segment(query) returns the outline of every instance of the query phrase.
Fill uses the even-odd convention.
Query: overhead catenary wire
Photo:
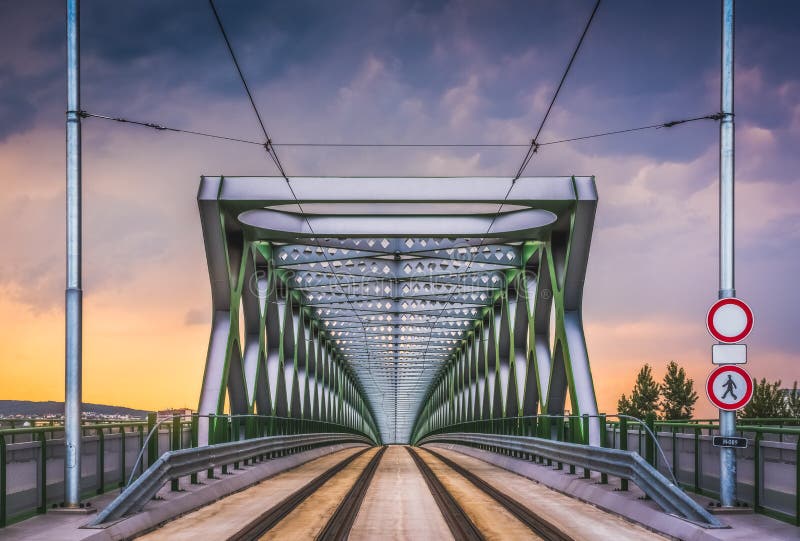
[[[288,182],[288,178],[282,165],[274,149],[271,145],[271,139],[259,110],[256,104],[249,86],[235,54],[231,43],[213,0],[209,0],[209,4],[220,32],[224,40],[231,59],[236,69],[237,73],[246,93],[251,106],[265,139],[263,144],[264,148],[278,169],[281,174]]]
[[[538,141],[551,112],[575,60],[581,48],[585,38],[590,28],[601,3],[601,0],[597,0],[585,25],[577,43],[563,72],[560,80],[556,88],[534,136],[531,142],[528,150],[514,178],[515,180],[521,177],[533,157],[537,152],[540,145]]]
[[[652,129],[670,128],[675,126],[702,120],[713,120],[717,121],[722,119],[724,115],[720,112],[706,115],[677,120],[670,121],[631,128],[616,130],[569,138],[538,143],[539,147],[551,145],[561,144],[609,136],[635,132]]]
[[[480,253],[480,247],[484,245],[486,239],[490,234],[493,227],[518,180],[524,172],[533,157],[537,153],[539,146],[538,140],[574,62],[594,19],[602,0],[597,0],[579,38],[544,114],[522,162],[511,182],[496,212],[490,222],[485,235],[481,240],[478,249],[465,268],[465,273],[470,267]],[[451,293],[434,321],[438,321],[452,300],[454,294]],[[430,335],[426,347],[427,355],[427,346],[430,342]]]
[[[531,143],[381,143],[359,142],[276,142],[272,141],[269,147],[326,148],[529,148]],[[258,146],[263,148],[265,143],[254,140],[168,126],[160,123],[135,120],[122,117],[94,113],[83,110],[78,112],[82,118],[93,118],[148,128],[156,130],[204,137],[231,142]],[[713,113],[706,115],[679,119],[634,127],[595,133],[550,141],[538,142],[538,147],[569,143],[648,130],[656,130],[704,120],[713,120],[718,121],[723,117],[722,113]]]
[[[231,59],[235,67],[265,140],[263,147],[284,179],[301,215],[315,239],[317,237],[310,220],[304,210],[288,176],[273,146],[263,118],[256,104],[252,93],[237,58],[232,45],[213,0],[209,0],[209,5],[220,32],[224,40]],[[356,309],[346,289],[342,287],[334,266],[330,264],[326,251],[323,248],[322,253],[340,289],[344,291],[353,312],[357,316],[362,327],[365,344],[367,341],[367,334],[363,316]],[[361,386],[356,377],[355,384]],[[317,240],[318,247],[322,247]]]
[[[239,143],[243,143],[263,147],[263,143],[256,141],[210,133],[172,127],[153,122],[139,121],[125,118],[93,113],[86,111],[78,111],[79,115],[83,118],[94,118],[149,128],[159,131],[166,131],[199,136]]]

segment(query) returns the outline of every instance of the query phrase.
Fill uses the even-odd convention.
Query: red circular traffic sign
[[[753,391],[753,382],[751,377],[744,369],[737,365],[722,365],[710,373],[706,385],[706,391],[709,399],[717,408],[727,411],[735,411],[742,408],[752,399]]]
[[[707,314],[707,327],[710,334],[720,342],[733,343],[743,340],[752,330],[754,319],[752,310],[746,303],[736,298],[726,298],[719,300],[712,305]]]

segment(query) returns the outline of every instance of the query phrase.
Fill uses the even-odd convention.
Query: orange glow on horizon
[[[202,379],[209,329],[208,324],[187,324],[182,310],[150,312],[143,307],[127,311],[111,305],[107,294],[94,299],[90,297],[85,305],[83,400],[87,402],[154,410],[176,407],[196,408]],[[5,298],[0,301],[0,320],[7,322],[0,330],[0,356],[3,360],[3,376],[0,380],[0,398],[41,401],[50,400],[63,401],[63,314],[56,309],[38,313]],[[696,412],[701,417],[713,416],[716,412],[708,403],[702,391],[706,365],[701,352],[691,350],[662,359],[650,359],[643,351],[662,327],[662,322],[639,322],[617,326],[587,324],[587,335],[599,408],[603,412],[615,412],[617,399],[621,393],[629,394],[636,375],[643,362],[651,362],[657,380],[662,377],[667,363],[672,357],[686,368],[700,397]],[[628,337],[624,351],[621,345],[620,336]]]

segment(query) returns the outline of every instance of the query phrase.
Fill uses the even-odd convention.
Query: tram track
[[[447,489],[428,465],[419,455],[416,449],[410,447],[406,447],[430,491],[447,525],[455,539],[461,541],[482,541],[486,539],[473,521]]]
[[[278,503],[262,513],[233,535],[228,537],[228,541],[253,541],[262,538],[277,526],[310,497],[314,494],[325,490],[324,485],[332,480],[360,457],[370,450],[364,449],[344,459]],[[375,472],[387,447],[383,445],[364,467],[320,532],[314,536],[315,539],[329,541],[343,541],[347,539]]]
[[[478,540],[489,539],[541,539],[553,541],[634,539],[640,541],[663,538],[613,515],[538,485],[531,485],[529,479],[451,450],[391,446],[346,449],[270,477],[255,485],[168,522],[142,536],[149,541],[192,541],[196,539],[261,540],[306,539],[368,541],[385,538]]]
[[[648,540],[657,536],[637,529],[615,517],[539,487],[527,486],[528,479],[452,451],[402,446],[345,449],[340,456],[332,455],[266,480],[261,484],[182,517],[144,536],[155,541],[172,539],[188,541],[205,538],[236,540],[315,539],[326,541],[365,541],[389,536],[407,539],[452,539],[471,541],[489,539],[543,539],[549,541],[570,541],[586,539],[627,539]]]
[[[370,449],[366,448],[349,456],[329,469],[277,504],[262,513],[233,535],[228,537],[228,541],[252,541],[258,539],[289,515],[293,510],[314,493],[328,481],[334,477]]]
[[[494,487],[489,483],[452,460],[435,451],[425,448],[425,451],[440,461],[453,471],[467,480],[499,504],[537,535],[547,541],[576,541],[573,537],[563,532],[551,522],[515,499]],[[418,463],[423,462],[422,458],[412,453]]]
[[[362,503],[380,462],[388,447],[383,445],[361,473],[322,531],[317,535],[316,539],[322,541],[343,541],[348,539],[350,531],[355,521]]]

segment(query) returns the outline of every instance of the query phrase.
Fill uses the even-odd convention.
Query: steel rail
[[[343,470],[356,459],[369,450],[365,449],[351,455],[338,463],[296,491],[274,506],[262,513],[235,534],[227,538],[227,541],[249,541],[258,539],[275,526],[330,479]]]
[[[349,442],[361,443],[372,445],[372,441],[364,436],[352,434],[327,433],[304,435],[272,436],[166,452],[87,525],[97,527],[141,510],[146,503],[152,499],[167,482],[212,468],[237,462],[267,453],[291,451],[304,447],[330,445]]]
[[[619,478],[632,481],[650,498],[666,512],[678,516],[707,528],[717,528],[724,527],[721,522],[690,497],[678,486],[647,462],[637,452],[548,440],[534,437],[468,433],[450,433],[431,436],[422,439],[417,445],[436,442],[461,444],[499,449],[544,457],[552,460],[603,473]]]
[[[448,458],[437,452],[427,448],[424,450],[437,458],[454,471],[466,479],[505,508],[509,512],[544,540],[549,541],[576,541],[573,537],[563,532],[551,522],[512,497],[499,490],[480,477]]]
[[[452,496],[430,468],[412,447],[406,447],[427,485],[438,507],[454,538],[460,541],[482,541],[486,539],[469,516]]]
[[[386,445],[382,446],[361,473],[323,529],[316,537],[317,540],[328,541],[346,541],[357,516],[368,489],[376,472],[383,455],[387,449]]]

